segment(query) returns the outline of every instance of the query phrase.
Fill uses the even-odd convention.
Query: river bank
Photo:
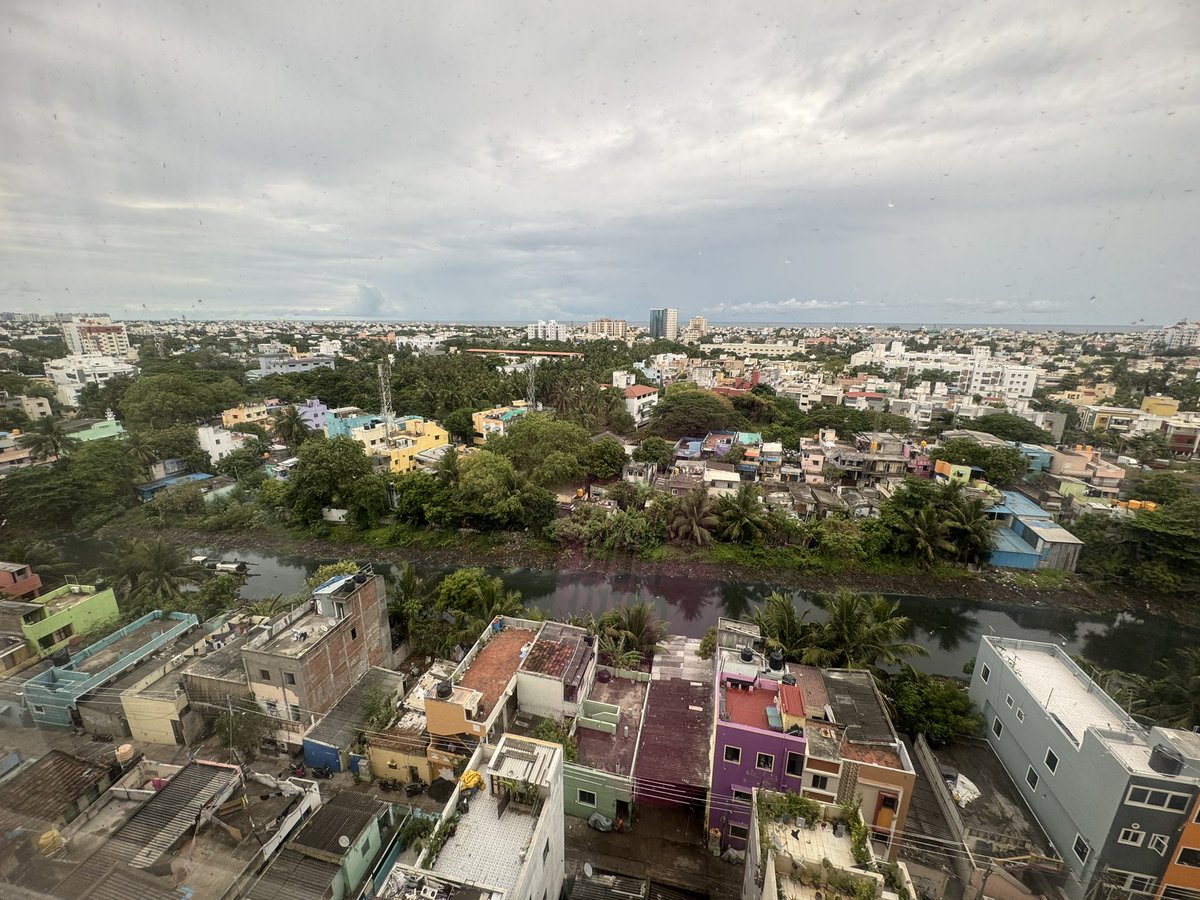
[[[683,554],[659,560],[644,560],[630,554],[611,557],[593,557],[578,550],[549,547],[519,534],[505,535],[503,542],[464,541],[462,546],[435,549],[377,546],[368,542],[296,537],[276,531],[233,534],[171,528],[148,530],[116,525],[102,529],[98,537],[105,539],[157,536],[186,548],[202,546],[222,555],[252,552],[330,560],[349,557],[389,564],[410,563],[440,570],[473,565],[487,568],[545,570],[584,576],[669,578],[694,580],[700,590],[704,584],[721,581],[767,582],[796,590],[814,593],[848,587],[857,592],[959,601],[973,599],[1038,608],[1054,608],[1092,614],[1126,613],[1137,616],[1154,616],[1191,627],[1200,626],[1200,605],[1187,598],[1166,598],[1112,590],[1098,591],[1076,579],[1067,587],[1039,587],[1024,573],[986,569],[980,572],[942,573],[883,573],[849,567],[835,574],[811,574],[788,568],[718,564]]]

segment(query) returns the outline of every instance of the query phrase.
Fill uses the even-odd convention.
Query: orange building
[[[1200,799],[1196,800],[1190,811],[1189,816],[1169,857],[1167,867],[1163,876],[1158,896],[1167,900],[1175,898],[1191,897],[1200,891]]]

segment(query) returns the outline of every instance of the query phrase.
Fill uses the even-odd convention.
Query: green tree
[[[460,474],[459,470],[460,454],[456,447],[450,446],[437,463],[437,476],[443,485],[456,485]]]
[[[777,591],[773,591],[756,609],[752,620],[759,628],[768,648],[781,650],[789,662],[801,662],[815,637],[817,626],[805,621],[805,615],[799,614],[792,599]]]
[[[959,495],[949,507],[946,522],[948,539],[957,549],[957,554],[960,560],[968,562],[984,562],[990,555],[995,534],[999,526],[997,522],[989,517],[982,501],[978,498],[969,498]]]
[[[452,411],[444,416],[440,422],[452,438],[467,444],[472,443],[476,435],[472,417],[472,409],[463,407]]]
[[[805,652],[803,660],[806,664],[824,667],[878,670],[878,666],[899,665],[906,657],[929,654],[922,645],[903,640],[910,630],[909,619],[899,613],[899,604],[879,596],[863,596],[842,588],[832,594],[819,594],[815,602],[826,612],[826,620],[820,624],[815,644]]]
[[[542,414],[528,414],[507,429],[506,435],[494,436],[488,440],[486,450],[509,459],[515,471],[529,477],[543,462],[550,451],[568,454],[576,460],[581,460],[591,444],[588,431],[570,422],[558,420]]]
[[[359,569],[358,563],[352,559],[344,559],[338,561],[321,565],[313,574],[306,579],[306,586],[310,589],[315,589],[336,576],[345,575],[355,575]]]
[[[968,439],[952,439],[936,449],[929,455],[936,460],[944,460],[956,464],[976,466],[983,470],[984,477],[989,483],[1001,487],[1006,487],[1020,480],[1029,470],[1029,461],[1020,451],[1012,447],[984,446]]]
[[[632,454],[632,458],[637,461],[654,464],[659,471],[664,471],[674,462],[674,453],[673,446],[661,437],[651,436],[642,441]]]
[[[243,579],[239,576],[227,574],[219,574],[202,582],[196,591],[183,593],[176,603],[177,608],[183,611],[195,613],[202,622],[238,606]]]
[[[762,542],[767,526],[766,512],[761,502],[759,489],[751,483],[742,483],[734,495],[724,497],[717,503],[717,514],[720,520],[719,533],[722,540],[734,543],[749,544]]]
[[[585,474],[584,468],[580,463],[579,458],[568,452],[554,450],[546,454],[544,458],[532,472],[531,479],[534,483],[548,488],[552,488],[581,481]]]
[[[1130,499],[1147,500],[1160,504],[1166,504],[1193,496],[1193,492],[1178,474],[1168,472],[1153,472],[1138,479],[1128,489]]]
[[[159,458],[157,449],[147,432],[139,430],[128,433],[125,439],[125,448],[131,459],[142,469],[146,469]]]
[[[623,641],[628,648],[640,653],[643,658],[652,657],[657,651],[661,642],[667,633],[667,623],[657,618],[652,604],[648,602],[628,605],[623,603],[603,614],[598,622],[601,634],[615,641]]]
[[[624,448],[621,444],[610,438],[606,438],[598,442],[594,442],[585,452],[582,460],[588,475],[600,480],[607,480],[621,475],[628,458]]]
[[[210,417],[235,404],[244,396],[242,389],[229,378],[213,383],[206,383],[188,374],[142,374],[126,391],[119,404],[123,420],[131,427],[162,428],[178,424],[193,424],[198,420]]]
[[[966,692],[956,684],[942,679],[936,679],[905,664],[900,671],[889,679],[887,687],[895,714],[895,724],[898,730],[911,736],[922,734],[935,746],[947,744],[959,738],[974,735],[982,725],[982,717]]]
[[[361,707],[363,716],[362,729],[368,733],[379,731],[388,726],[392,719],[394,712],[391,695],[379,685],[371,684],[362,691]]]
[[[942,517],[942,512],[935,506],[931,505],[922,508],[913,516],[902,523],[903,534],[907,536],[914,557],[925,566],[933,566],[939,557],[957,553],[958,547],[948,536],[949,525]]]
[[[400,566],[399,572],[388,581],[387,599],[389,620],[393,634],[402,640],[409,636],[409,622],[422,618],[430,609],[430,602],[434,593],[434,586],[430,580],[422,577],[413,565],[405,563]]]
[[[702,436],[709,432],[737,426],[742,420],[727,398],[685,383],[671,386],[652,411],[649,428],[656,434],[669,437]]]
[[[272,430],[275,438],[281,442],[292,448],[296,448],[309,437],[311,430],[297,407],[292,404],[275,411],[272,421]]]
[[[65,420],[52,416],[47,416],[33,423],[26,432],[18,438],[18,444],[22,447],[30,450],[35,459],[44,460],[53,457],[65,457],[80,443],[71,436],[67,429]]]
[[[394,513],[398,520],[412,525],[423,526],[437,520],[449,503],[450,495],[448,490],[436,476],[424,471],[414,471],[397,476],[394,481],[393,490],[395,501]]]
[[[668,534],[672,540],[701,547],[706,546],[712,542],[714,531],[720,526],[720,520],[714,511],[706,491],[700,487],[679,498],[675,503],[668,527]]]
[[[520,591],[506,589],[500,577],[488,576],[482,568],[467,568],[455,571],[446,577],[438,587],[437,600],[438,608],[447,614],[453,624],[449,626],[442,643],[442,653],[449,653],[454,646],[471,646],[496,617],[524,617],[528,612],[522,604]]]
[[[374,528],[389,509],[388,482],[384,476],[372,474],[357,479],[351,484],[344,497],[349,519],[360,529]]]
[[[215,465],[216,473],[240,480],[263,466],[263,460],[261,455],[254,447],[242,447],[230,453]]]
[[[508,457],[483,449],[464,458],[458,467],[460,471],[457,496],[462,515],[469,520],[491,528],[503,528],[521,519],[522,509],[519,494],[522,484]]]
[[[301,522],[310,522],[318,520],[324,507],[346,502],[355,481],[372,474],[372,464],[362,445],[348,437],[338,437],[330,440],[310,440],[301,445],[297,454],[298,461],[287,481],[286,502]]]
[[[970,426],[971,430],[987,433],[1008,441],[1040,444],[1053,443],[1053,438],[1051,434],[1019,416],[1005,412],[997,412],[982,416],[971,421]]]
[[[235,708],[230,711],[223,711],[217,714],[214,720],[213,728],[221,743],[244,762],[251,762],[256,759],[263,743],[272,731],[270,720],[258,712],[240,708]]]
[[[139,539],[117,544],[108,562],[109,571],[113,573],[116,589],[125,593],[125,600],[134,610],[144,612],[153,609],[178,608],[183,598],[183,587],[194,582],[200,573],[185,549],[157,538]]]
[[[1151,718],[1164,727],[1191,730],[1200,724],[1200,648],[1191,647],[1178,650],[1168,662],[1159,665],[1162,676],[1144,683],[1132,703],[1133,711]]]
[[[577,757],[577,745],[575,737],[571,736],[567,724],[558,722],[552,719],[541,719],[532,733],[532,737],[539,740],[560,744],[563,748],[563,757],[565,762],[574,763]]]

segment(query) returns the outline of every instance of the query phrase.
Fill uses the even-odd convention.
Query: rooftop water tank
[[[784,655],[781,649],[777,648],[772,650],[769,656],[769,666],[772,671],[782,671],[784,667]]]
[[[447,680],[444,680],[439,682],[436,688],[436,698],[444,700],[450,698],[453,693],[453,686],[451,682]]]
[[[1179,775],[1183,768],[1183,758],[1174,748],[1164,744],[1156,744],[1151,751],[1149,759],[1149,766],[1153,771],[1167,775]]]
[[[741,647],[739,653],[739,657],[742,662],[749,663],[754,661],[754,651],[749,647]]]

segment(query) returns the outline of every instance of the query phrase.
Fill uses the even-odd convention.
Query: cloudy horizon
[[[1200,30],[1200,6],[1181,0],[1131,6],[1112,2],[901,4],[802,8],[798,3],[508,4],[265,3],[232,5],[15,2],[0,13],[0,310],[105,310],[120,318],[369,318],[460,321],[583,320],[606,315],[644,323],[652,306],[722,321],[1149,325],[1195,316],[1200,304],[1196,222],[1200,220],[1200,124],[1193,39]]]

